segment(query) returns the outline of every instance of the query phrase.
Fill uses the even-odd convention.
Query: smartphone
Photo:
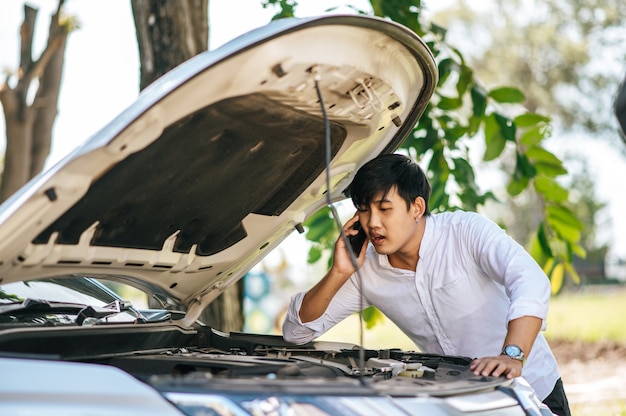
[[[354,253],[359,256],[361,251],[363,247],[363,244],[366,238],[367,238],[365,233],[361,226],[360,222],[356,222],[352,228],[359,231],[358,235],[353,235],[349,236],[350,244]]]

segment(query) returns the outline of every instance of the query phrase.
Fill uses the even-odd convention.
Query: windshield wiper
[[[53,311],[56,313],[76,313],[86,306],[82,304],[63,302],[59,302],[37,299],[28,298],[24,300],[0,306],[0,315],[3,315],[19,313],[28,313]]]
[[[145,320],[132,306],[132,304],[128,301],[113,300],[115,301],[101,307],[93,306],[89,305],[80,310],[76,318],[76,325],[82,326],[86,321],[89,323],[99,323],[104,319],[123,312],[129,311],[136,316],[138,320]]]
[[[61,302],[27,298],[23,301],[0,306],[0,315],[33,314],[40,313],[44,314],[48,313],[61,314],[76,314],[75,323],[80,326],[86,323],[100,323],[104,319],[118,314],[124,312],[130,312],[136,319],[136,323],[143,323],[147,321],[140,312],[135,309],[130,302],[117,300],[103,306],[95,306],[75,303]]]

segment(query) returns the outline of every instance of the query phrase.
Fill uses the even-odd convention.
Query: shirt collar
[[[424,226],[424,233],[420,245],[419,254],[420,258],[428,258],[432,250],[432,242],[434,238],[435,227],[434,220],[434,215],[432,214],[429,216],[424,216],[422,217],[425,223]]]

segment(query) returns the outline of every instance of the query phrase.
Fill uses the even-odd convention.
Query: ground
[[[550,340],[550,345],[557,359],[573,416],[598,416],[611,415],[626,416],[626,345],[614,342],[602,342],[590,343]]]

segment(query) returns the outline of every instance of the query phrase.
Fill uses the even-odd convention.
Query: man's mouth
[[[386,238],[382,235],[378,234],[373,234],[370,239],[374,245],[379,245],[383,243],[385,239]]]

